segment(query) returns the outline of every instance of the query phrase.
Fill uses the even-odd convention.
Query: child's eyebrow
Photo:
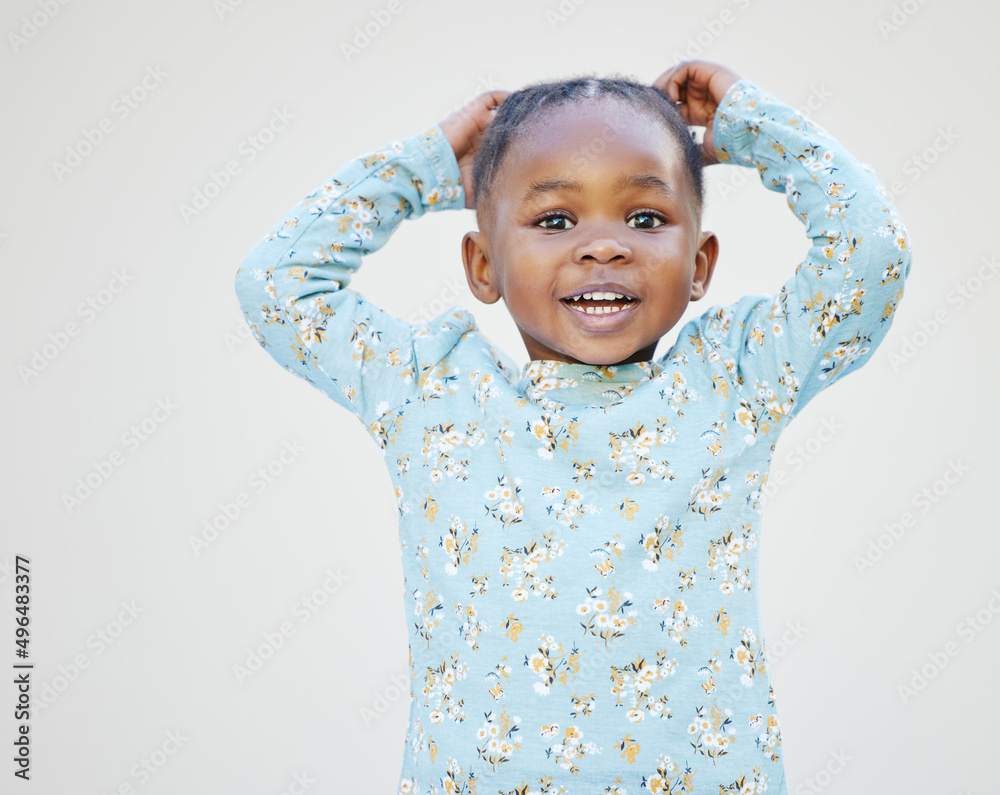
[[[667,198],[672,199],[676,197],[676,192],[673,186],[654,174],[630,174],[620,179],[615,186],[615,190],[621,191],[632,188],[651,189]],[[579,181],[562,179],[550,179],[533,183],[523,198],[523,202],[528,203],[549,192],[565,191],[582,192],[583,188]]]

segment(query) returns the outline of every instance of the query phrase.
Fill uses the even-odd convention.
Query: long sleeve
[[[757,168],[765,188],[785,193],[789,207],[804,224],[812,244],[792,275],[775,296],[748,296],[733,304],[705,314],[698,320],[703,354],[722,360],[728,370],[728,378],[745,397],[743,411],[736,419],[746,428],[751,444],[759,431],[782,425],[822,389],[863,364],[886,335],[910,268],[910,252],[905,228],[871,169],[858,161],[822,129],[745,79],[731,86],[717,112],[713,130],[720,161]]]
[[[383,447],[402,405],[427,397],[424,380],[440,383],[441,378],[425,378],[465,332],[475,328],[471,315],[460,309],[445,313],[426,324],[411,324],[389,314],[348,287],[351,275],[359,269],[363,256],[382,247],[404,218],[421,216],[424,212],[464,207],[465,194],[455,157],[440,128],[436,126],[353,160],[295,205],[248,254],[236,277],[237,295],[255,338],[275,360],[356,414]]]

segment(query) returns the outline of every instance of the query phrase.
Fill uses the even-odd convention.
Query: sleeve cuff
[[[734,83],[727,91],[717,109],[713,125],[713,140],[716,156],[720,162],[748,166],[753,164],[753,160],[749,156],[749,151],[756,136],[754,132],[760,117],[754,112],[758,102],[765,100],[774,100],[771,96],[750,80],[743,78]]]
[[[412,137],[418,149],[429,162],[436,181],[436,185],[424,187],[423,200],[429,210],[458,209],[465,209],[465,192],[459,168],[453,151],[439,125],[433,125]]]

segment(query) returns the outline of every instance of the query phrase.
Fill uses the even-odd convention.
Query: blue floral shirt
[[[761,497],[777,438],[788,422],[816,393],[866,361],[888,330],[911,262],[905,229],[876,178],[823,130],[745,79],[729,89],[713,124],[720,160],[756,168],[765,187],[782,193],[812,242],[805,257],[776,295],[752,295],[726,306],[715,306],[681,328],[676,344],[654,361],[599,367],[535,359],[518,371],[482,335],[469,311],[456,307],[427,323],[411,324],[383,311],[347,286],[363,255],[380,248],[405,218],[464,206],[464,191],[453,152],[437,126],[351,161],[296,205],[251,252],[237,274],[237,292],[254,336],[273,358],[358,416],[385,457],[397,500],[409,631],[411,704],[399,792],[423,795],[562,793],[787,793],[779,719],[769,675],[757,593]]]

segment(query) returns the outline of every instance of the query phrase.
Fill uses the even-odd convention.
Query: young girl
[[[691,61],[670,69],[650,87],[624,80],[578,79],[483,95],[441,124],[352,161],[294,207],[252,251],[236,277],[240,300],[255,337],[275,359],[358,416],[382,451],[395,486],[409,628],[411,705],[400,793],[751,793],[787,793],[778,716],[768,673],[756,588],[761,494],[778,434],[815,393],[866,361],[889,327],[910,263],[905,230],[873,174],[816,125],[723,66]],[[346,287],[362,256],[381,247],[404,217],[475,206],[479,229],[462,240],[469,289],[484,303],[504,299],[531,358],[518,373],[481,334],[469,312],[457,307],[424,324],[406,324]],[[812,240],[806,256],[779,292],[712,308],[682,328],[674,346],[654,360],[655,344],[708,289],[718,252],[717,238],[701,229],[702,164],[720,161],[756,167],[766,188],[782,191]],[[699,148],[686,125],[707,127]]]

